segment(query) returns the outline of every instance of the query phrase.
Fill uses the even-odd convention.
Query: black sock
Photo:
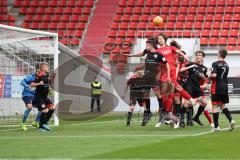
[[[185,114],[187,110],[187,108],[183,106],[181,110],[181,114]]]
[[[130,111],[128,112],[127,121],[130,121],[133,113],[134,112]]]
[[[199,117],[205,109],[205,106],[199,106],[197,113],[196,112],[195,118],[199,118]]]
[[[159,109],[163,109],[163,105],[162,98],[158,98],[159,108]]]
[[[47,112],[45,124],[47,124],[50,119],[51,118],[53,113],[54,113],[55,110],[50,110]]]
[[[222,110],[225,115],[229,121],[230,123],[232,121],[232,117],[230,112],[229,112],[228,108],[225,108]]]
[[[193,108],[191,107],[192,108],[188,108],[187,117],[187,122],[190,123],[194,120],[192,119],[193,113]]]
[[[45,125],[47,113],[42,112],[40,116],[39,128],[42,128],[43,126],[44,123]]]
[[[145,103],[147,111],[148,110],[150,110],[150,98],[146,98],[148,99],[145,99]]]
[[[217,128],[219,124],[218,123],[219,113],[213,113],[213,117],[214,123],[215,128]]]
[[[176,114],[178,117],[180,116],[181,112],[181,104],[175,104]]]

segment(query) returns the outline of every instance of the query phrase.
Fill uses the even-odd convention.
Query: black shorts
[[[144,86],[146,90],[150,90],[152,88],[160,87],[161,83],[160,81],[155,78],[157,77],[153,77],[148,75],[144,75],[143,78],[143,82],[142,80],[143,84],[142,85]]]
[[[33,101],[33,107],[34,105],[37,109],[38,107],[38,111],[41,111],[45,109],[53,106],[53,105],[50,99],[49,98],[45,98],[35,97]]]
[[[133,106],[131,105],[136,105],[137,101],[139,105],[141,105],[143,101],[144,97],[144,92],[141,90],[130,90],[130,105]]]
[[[188,81],[187,81],[184,87],[185,90],[190,94],[192,98],[198,98],[204,95],[203,91],[201,89],[199,84],[195,82],[193,82],[190,80]]]
[[[229,98],[228,94],[220,94],[222,95],[216,94],[212,94],[211,97],[212,104],[215,105],[225,104],[229,103]]]

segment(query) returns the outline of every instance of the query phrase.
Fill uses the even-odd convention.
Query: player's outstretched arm
[[[32,87],[36,87],[42,85],[44,85],[44,82],[42,81],[38,82],[40,83],[33,82],[29,85]]]
[[[192,68],[197,67],[197,65],[195,64],[193,64],[189,66],[183,66],[180,70],[180,72],[184,72]]]
[[[120,98],[125,98],[125,96],[129,86],[127,82],[126,85],[124,87],[124,92],[122,97]]]
[[[184,54],[181,50],[176,50],[176,53],[183,57],[184,57],[185,60],[189,62],[190,61],[188,56]]]

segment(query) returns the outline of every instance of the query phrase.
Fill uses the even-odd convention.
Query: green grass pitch
[[[236,128],[231,132],[225,131],[210,133],[210,127],[203,116],[200,117],[205,123],[204,127],[198,126],[174,129],[169,126],[163,126],[159,129],[154,128],[156,120],[153,118],[146,127],[139,126],[141,122],[135,118],[130,127],[126,128],[124,119],[118,116],[105,116],[94,120],[86,121],[60,121],[61,125],[58,127],[53,127],[54,130],[50,132],[41,132],[32,127],[27,131],[22,131],[18,129],[20,127],[0,127],[0,159],[85,159],[140,159],[225,159],[240,159],[240,129]],[[221,128],[227,128],[227,121],[224,115],[220,115],[220,122]],[[240,120],[240,115],[234,115],[237,125]]]

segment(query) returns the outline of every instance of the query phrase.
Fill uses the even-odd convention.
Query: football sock
[[[25,123],[31,110],[32,109],[26,108],[24,112],[23,118],[22,119],[22,123]]]
[[[53,113],[54,113],[55,110],[50,110],[47,112],[46,119],[46,120],[44,124],[47,124],[50,119],[51,118]]]
[[[39,111],[36,116],[35,118],[35,122],[39,122],[40,120],[41,111]]]
[[[217,128],[219,124],[218,123],[219,113],[213,113],[213,117],[214,123],[215,128]]]
[[[39,128],[42,128],[44,126],[42,125],[46,123],[46,118],[47,114],[48,113],[42,112],[40,116]]]
[[[198,108],[198,110],[195,116],[195,118],[199,118],[199,117],[205,109],[205,106],[201,106],[201,104]]]
[[[222,110],[225,115],[229,121],[230,123],[232,121],[232,117],[230,112],[229,112],[228,108],[225,108]]]
[[[204,110],[204,114],[208,120],[209,123],[212,124],[212,119],[209,112],[207,111],[209,110]]]
[[[176,114],[178,116],[180,116],[181,112],[181,104],[175,104]]]

